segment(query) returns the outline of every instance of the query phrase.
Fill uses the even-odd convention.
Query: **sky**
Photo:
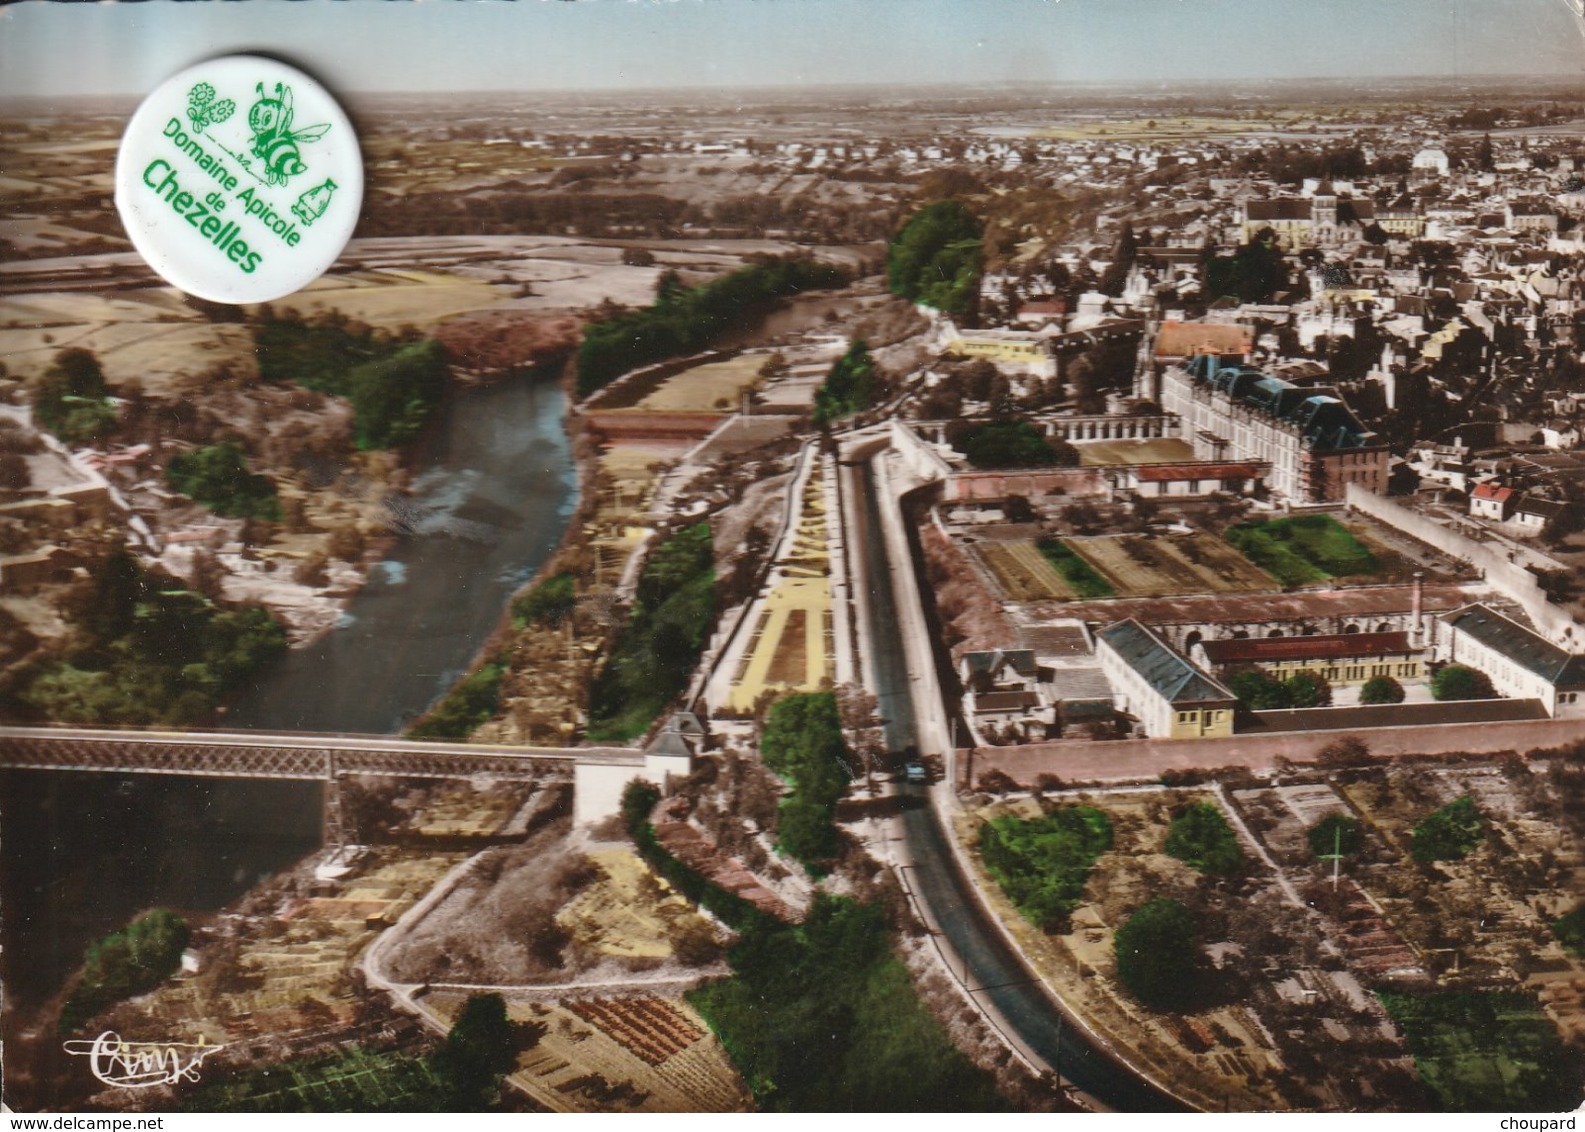
[[[253,50],[276,55],[346,91],[622,89],[866,83],[1109,82],[1154,85],[1184,80],[1400,76],[1573,75],[1585,80],[1585,26],[1572,0],[514,0],[217,0],[74,4],[26,0],[0,9],[0,95],[143,94],[168,75],[214,54]]]

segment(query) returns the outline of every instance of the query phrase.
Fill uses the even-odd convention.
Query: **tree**
[[[1181,1010],[1189,1004],[1197,979],[1200,958],[1193,917],[1188,908],[1177,900],[1159,899],[1143,905],[1118,929],[1114,938],[1114,951],[1119,979],[1142,1004],[1155,1010]]]
[[[1449,664],[1437,672],[1431,680],[1431,693],[1437,701],[1450,701],[1495,698],[1496,693],[1488,676],[1481,671],[1458,664]]]
[[[1412,832],[1412,855],[1417,862],[1432,862],[1442,860],[1461,860],[1485,838],[1485,819],[1470,797],[1466,795],[1429,815]]]
[[[1063,466],[1071,466],[1077,463],[1078,451],[1066,443],[1060,452],[1029,422],[1020,418],[1012,418],[968,426],[956,436],[949,435],[949,439],[974,467],[994,469]]]
[[[60,351],[42,375],[33,395],[34,412],[39,424],[68,444],[87,442],[101,437],[114,426],[116,414],[108,399],[108,392],[100,363],[90,350],[75,347]]]
[[[1401,683],[1389,675],[1378,675],[1372,677],[1362,686],[1359,699],[1361,704],[1372,705],[1401,703],[1405,699],[1406,693]]]
[[[978,294],[981,271],[983,226],[959,200],[946,199],[925,206],[905,223],[888,247],[888,285],[893,293],[960,318],[971,313]]]
[[[166,469],[166,478],[171,487],[203,504],[216,514],[236,518],[256,518],[274,521],[280,519],[281,511],[275,483],[268,477],[252,473],[240,445],[229,439],[221,444],[178,454],[171,459]]]
[[[1165,852],[1205,874],[1228,874],[1238,871],[1244,863],[1244,855],[1236,836],[1218,807],[1209,803],[1192,803],[1183,807],[1173,816],[1165,844]]]
[[[833,365],[821,387],[816,392],[813,418],[816,423],[823,423],[867,409],[875,402],[879,386],[878,376],[865,342],[861,339],[854,339],[844,354]]]
[[[1318,859],[1337,852],[1347,855],[1357,854],[1363,846],[1363,832],[1358,820],[1346,814],[1334,812],[1327,815],[1309,829],[1307,838],[1310,849]]]
[[[1332,690],[1329,682],[1317,672],[1306,670],[1294,674],[1284,681],[1291,704],[1296,708],[1308,708],[1329,706],[1332,701]]]
[[[440,1050],[433,1056],[432,1065],[460,1110],[477,1111],[496,1107],[500,1078],[513,1067],[516,1055],[515,1040],[504,1000],[499,993],[475,994],[470,995]]]
[[[832,692],[787,695],[773,704],[759,745],[766,766],[793,784],[793,791],[778,807],[777,836],[782,848],[808,866],[833,858],[840,844],[833,822],[836,804],[845,791],[850,778],[853,757],[844,740],[836,697]]]
[[[1204,292],[1208,300],[1229,297],[1248,303],[1262,303],[1270,301],[1275,291],[1286,282],[1287,269],[1275,232],[1269,227],[1258,231],[1252,240],[1238,249],[1232,256],[1212,256],[1205,264]]]
[[[1248,667],[1230,674],[1226,684],[1241,704],[1254,711],[1285,709],[1293,706],[1291,693],[1285,683],[1256,667]]]

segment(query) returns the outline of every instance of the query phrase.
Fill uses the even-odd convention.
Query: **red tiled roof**
[[[1268,638],[1224,639],[1207,641],[1202,644],[1208,662],[1214,664],[1271,662],[1293,660],[1324,660],[1406,654],[1421,651],[1411,647],[1406,631]]]
[[[1501,502],[1505,502],[1514,495],[1514,489],[1489,483],[1483,483],[1476,486],[1472,494],[1473,498],[1486,500],[1487,499]]]

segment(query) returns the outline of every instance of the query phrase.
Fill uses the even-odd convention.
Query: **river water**
[[[448,688],[487,638],[511,593],[532,575],[558,544],[577,505],[577,476],[564,426],[566,398],[554,379],[524,377],[462,392],[448,404],[419,462],[410,497],[392,511],[396,541],[348,609],[340,627],[308,647],[294,650],[221,720],[223,727],[393,734]],[[157,776],[8,772],[0,775],[0,974],[13,1003],[41,1002],[80,962],[86,945],[156,903],[189,910],[216,910],[318,845],[321,797],[318,784]]]

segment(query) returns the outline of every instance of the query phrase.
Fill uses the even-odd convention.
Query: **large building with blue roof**
[[[1359,421],[1334,388],[1295,385],[1241,361],[1201,354],[1165,371],[1161,384],[1162,409],[1183,419],[1183,436],[1192,442],[1198,460],[1264,461],[1272,466],[1267,482],[1274,491],[1295,502],[1341,501],[1349,483],[1357,483],[1378,494],[1386,494],[1389,465],[1388,447]]]

